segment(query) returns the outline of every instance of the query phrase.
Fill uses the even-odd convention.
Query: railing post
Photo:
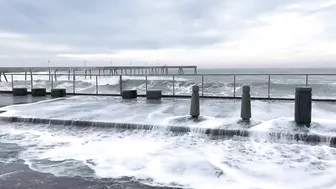
[[[270,100],[270,96],[271,82],[271,75],[268,75],[268,97]]]
[[[308,86],[308,75],[306,75],[306,86]]]
[[[145,85],[146,89],[146,94],[148,89],[147,83],[147,79],[148,79],[146,74],[145,79],[145,83],[146,81]]]
[[[233,80],[234,90],[234,99],[236,96],[236,75],[233,75],[233,78],[234,82]]]
[[[204,95],[204,75],[202,73],[202,98]],[[195,70],[196,70],[196,69],[195,68]]]
[[[175,96],[175,75],[173,75],[173,96]]]
[[[75,85],[76,77],[75,70],[73,70],[73,94],[77,93],[75,91]]]
[[[98,95],[99,94],[98,89],[99,91],[98,84],[98,76],[96,74],[96,94]]]
[[[31,71],[31,91],[33,88],[33,75]]]
[[[14,83],[13,74],[11,74],[12,87],[12,92],[14,88]]]
[[[122,83],[122,75],[118,76],[121,78],[119,78],[120,92],[120,96],[122,93],[123,88]]]
[[[57,81],[57,70],[54,71],[55,77],[55,81]]]
[[[51,81],[51,88],[52,90],[54,88],[53,79],[54,81],[53,76],[52,74]]]

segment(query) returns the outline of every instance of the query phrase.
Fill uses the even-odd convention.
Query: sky
[[[50,66],[82,66],[85,60],[87,66],[128,65],[196,65],[201,68],[298,67],[336,67],[336,0],[162,0],[0,0],[0,66],[48,66],[48,60]]]

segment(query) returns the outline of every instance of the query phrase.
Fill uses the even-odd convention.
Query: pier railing
[[[124,89],[137,89],[139,95],[145,95],[147,90],[156,89],[162,90],[164,96],[175,97],[186,97],[191,95],[190,91],[191,85],[199,85],[200,89],[200,96],[206,98],[241,98],[241,87],[245,84],[251,85],[251,96],[255,99],[294,99],[294,88],[300,86],[311,86],[313,89],[313,100],[327,100],[336,101],[336,74],[190,74],[178,75],[174,74],[164,75],[121,75],[117,76],[93,74],[89,76],[82,74],[70,74],[66,73],[50,74],[45,74],[33,73],[28,75],[17,73],[13,74],[6,74],[11,77],[6,80],[9,82],[1,82],[1,91],[10,91],[14,88],[26,87],[27,89],[44,87],[49,91],[53,88],[66,88],[69,94],[94,95],[109,95],[113,96],[120,95],[120,91]]]

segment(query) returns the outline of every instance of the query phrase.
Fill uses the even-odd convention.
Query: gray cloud
[[[318,2],[313,0],[257,0],[253,1],[243,0],[236,1],[226,0],[116,0],[99,0],[95,1],[89,0],[1,0],[0,5],[0,32],[19,34],[25,38],[9,39],[0,35],[0,41],[4,42],[0,46],[0,58],[17,55],[26,56],[39,56],[43,59],[47,56],[55,57],[59,54],[94,53],[108,53],[129,50],[145,49],[149,50],[183,48],[202,48],[218,44],[229,43],[235,40],[239,40],[250,29],[270,24],[260,21],[260,17],[266,17],[280,11],[292,12],[309,15],[320,14],[329,25],[325,27],[324,36],[334,41],[336,28],[330,18],[335,15],[335,9],[333,5],[310,10],[300,7],[287,10],[283,8],[293,5],[308,5]],[[331,2],[326,0],[321,2]]]

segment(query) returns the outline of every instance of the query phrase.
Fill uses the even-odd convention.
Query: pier
[[[0,67],[0,82],[2,81],[2,77],[6,81],[8,81],[7,75],[10,73],[25,73],[27,79],[27,75],[31,75],[37,72],[45,72],[49,73],[49,75],[53,74],[55,75],[60,72],[64,73],[65,72],[69,74],[84,73],[86,78],[87,76],[92,77],[94,73],[100,76],[104,76],[111,75],[109,76],[122,75],[163,75],[174,74],[181,75],[185,74],[185,70],[189,70],[188,74],[189,73],[197,74],[197,66],[110,66],[104,67]]]

